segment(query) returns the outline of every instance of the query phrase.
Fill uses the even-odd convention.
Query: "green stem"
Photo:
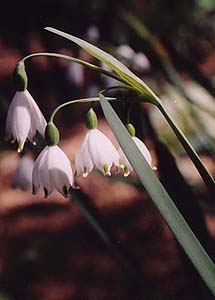
[[[93,70],[101,73],[108,76],[113,78],[123,83],[126,83],[127,85],[127,81],[122,78],[116,74],[115,74],[95,65],[84,61],[73,57],[57,53],[43,52],[39,53],[34,53],[29,55],[20,60],[24,62],[30,58],[41,56],[51,57],[64,59],[66,60],[80,64]]]
[[[71,100],[64,103],[55,108],[50,117],[49,121],[52,122],[53,122],[53,120],[55,116],[58,111],[66,106],[73,104],[80,103],[86,103],[99,101],[99,97],[95,97],[91,98],[86,98]],[[107,98],[109,101],[114,100],[118,100],[115,98]]]
[[[96,97],[99,97],[100,95],[105,93],[111,90],[120,89],[126,89],[137,92],[138,94],[139,92],[136,88],[132,86],[126,85],[122,86],[120,85],[118,86],[112,86],[107,88],[100,91],[96,94]]]
[[[200,158],[184,134],[166,111],[162,105],[163,104],[159,104],[157,107],[163,115],[169,124],[179,140],[186,151],[188,155],[189,155],[195,166],[199,172],[203,180],[210,191],[212,195],[215,195],[215,181],[202,162]]]

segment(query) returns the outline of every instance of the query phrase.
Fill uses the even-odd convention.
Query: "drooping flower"
[[[21,152],[24,146],[24,144],[27,138],[33,143],[35,143],[34,139],[37,131],[43,136],[44,136],[45,129],[46,123],[45,119],[36,103],[30,94],[27,90],[23,91],[17,92],[16,93],[9,108],[6,123],[6,132],[7,136],[13,139],[13,141],[18,140],[18,152]]]
[[[34,165],[32,177],[33,189],[33,194],[37,193],[40,187],[44,189],[45,197],[48,197],[53,191],[55,189],[64,196],[67,197],[69,188],[74,185],[74,177],[71,165],[69,160],[65,153],[63,152],[57,144],[59,140],[59,137],[57,129],[52,122],[47,124],[46,131],[46,139],[49,144],[45,147],[36,160]]]
[[[38,106],[33,98],[28,91],[26,87],[27,86],[26,79],[24,81],[23,76],[25,79],[26,75],[25,70],[23,72],[24,64],[18,65],[16,73],[15,71],[16,77],[17,91],[10,105],[7,116],[6,125],[6,135],[8,139],[12,139],[13,143],[16,139],[18,142],[18,152],[21,152],[24,146],[24,144],[27,138],[33,143],[35,144],[34,140],[37,130],[43,137],[45,131],[46,121]]]
[[[94,167],[100,170],[103,174],[107,175],[111,175],[110,171],[113,164],[118,166],[119,162],[119,156],[117,151],[111,142],[102,132],[97,129],[97,118],[95,113],[92,108],[87,112],[86,124],[88,128],[88,131],[85,136],[75,156],[75,163],[76,175],[78,176],[82,174],[84,178],[92,171]]]
[[[30,157],[26,155],[25,155],[21,157],[20,156],[18,165],[13,175],[12,180],[12,187],[16,188],[17,187],[22,188],[20,189],[26,190],[31,186],[32,182],[32,174],[34,163],[33,159]]]
[[[150,153],[146,146],[140,139],[135,136],[135,129],[133,125],[129,123],[127,126],[127,128],[132,138],[132,139],[137,146],[140,151],[141,152],[148,163],[153,169],[156,169],[156,167],[152,167],[152,158]],[[123,169],[124,173],[124,176],[127,177],[133,169],[133,168],[129,162],[125,154],[121,148],[119,148],[118,153],[119,153],[120,161],[120,165]]]

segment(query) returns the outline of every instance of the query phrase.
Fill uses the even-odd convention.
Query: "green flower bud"
[[[27,75],[25,71],[25,66],[23,61],[22,61],[17,64],[13,74],[13,78],[15,86],[17,91],[23,91],[27,89],[28,80]]]
[[[127,125],[127,129],[129,133],[132,137],[135,136],[136,133],[135,128],[131,123],[128,123]]]
[[[93,109],[94,108],[90,108],[86,115],[86,125],[88,129],[93,129],[97,128],[97,118],[96,114]]]
[[[59,132],[57,128],[53,122],[49,122],[46,127],[45,132],[45,136],[46,142],[48,146],[54,146],[58,144],[59,142]]]

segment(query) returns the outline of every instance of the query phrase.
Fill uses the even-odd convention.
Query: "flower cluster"
[[[35,137],[37,130],[46,140],[47,145],[39,155],[33,165],[26,167],[29,163],[26,159],[22,159],[19,167],[16,173],[17,181],[17,185],[25,188],[29,180],[30,175],[32,175],[33,194],[36,194],[41,187],[44,191],[45,197],[48,197],[55,189],[64,196],[67,197],[71,187],[75,188],[75,178],[82,175],[85,178],[95,167],[105,175],[111,176],[111,169],[113,165],[123,170],[124,176],[128,176],[133,169],[121,148],[117,151],[110,140],[97,128],[97,116],[92,108],[86,113],[86,120],[87,132],[75,156],[75,173],[73,172],[71,164],[68,158],[58,145],[59,139],[59,132],[52,120],[47,124],[45,119],[39,108],[27,89],[27,77],[24,67],[24,63],[19,63],[15,70],[15,79],[17,91],[9,108],[6,123],[6,130],[7,136],[11,137],[13,141],[18,140],[18,152],[22,152],[26,138],[35,144]],[[127,128],[133,140],[151,167],[152,159],[150,154],[144,143],[135,136],[135,130],[132,124],[128,124]]]

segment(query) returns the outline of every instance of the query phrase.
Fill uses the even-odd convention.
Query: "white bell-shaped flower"
[[[32,173],[34,164],[34,160],[30,157],[26,155],[25,155],[19,158],[19,160],[18,165],[13,175],[12,180],[12,187],[14,188],[18,187],[24,190],[26,190],[31,186],[32,182]]]
[[[140,139],[135,136],[135,129],[132,124],[128,123],[127,128],[130,134],[132,139],[150,166],[154,169],[156,169],[156,167],[152,167],[152,158],[150,153],[146,146]],[[133,169],[125,154],[121,148],[120,147],[118,151],[119,155],[120,167],[123,168],[124,172],[124,176],[127,177]]]
[[[106,175],[111,175],[110,171],[113,164],[119,166],[119,156],[117,151],[111,142],[102,132],[97,129],[97,118],[95,113],[91,107],[87,114],[86,124],[89,130],[86,134],[82,143],[75,156],[75,163],[76,175],[78,176],[82,174],[85,177],[92,171],[95,166],[98,169]]]
[[[113,164],[118,165],[119,163],[119,156],[116,149],[111,142],[102,132],[95,128],[96,129],[90,129],[87,133],[81,145],[76,154],[75,159],[75,163],[76,175],[78,176],[82,174],[85,177],[92,171],[95,166],[98,169],[106,175],[111,175],[110,171]]]
[[[46,121],[38,106],[33,98],[30,94],[26,88],[24,91],[17,91],[10,105],[8,112],[6,123],[6,132],[7,138],[12,138],[13,141],[18,140],[18,152],[21,152],[24,146],[24,144],[27,138],[33,143],[35,144],[34,138],[37,130],[43,137],[44,135],[46,125]]]
[[[73,173],[70,162],[68,158],[64,152],[56,145],[52,146],[46,146],[40,154],[36,160],[34,165],[32,177],[33,189],[33,194],[37,193],[40,187],[44,189],[45,197],[48,197],[53,191],[55,189],[64,196],[67,197],[69,188],[74,185],[74,178]]]

